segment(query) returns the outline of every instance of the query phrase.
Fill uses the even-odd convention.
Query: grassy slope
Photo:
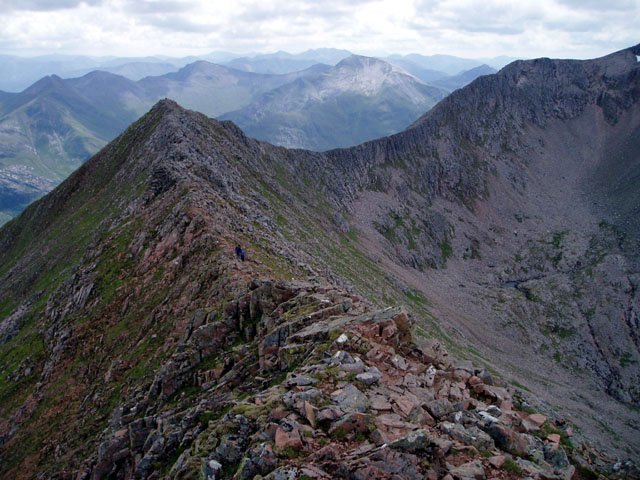
[[[125,270],[126,262],[120,260],[125,238],[133,232],[130,228],[122,227],[115,234],[105,231],[111,220],[118,215],[123,204],[136,195],[140,186],[134,182],[119,183],[114,175],[131,153],[128,147],[133,137],[144,137],[149,131],[136,124],[128,133],[100,156],[79,170],[53,194],[29,207],[22,216],[6,225],[1,232],[0,277],[4,286],[0,291],[0,311],[4,317],[21,305],[28,305],[28,311],[21,321],[22,326],[18,335],[0,346],[0,363],[3,378],[18,374],[25,365],[31,366],[32,373],[18,382],[2,383],[0,389],[0,414],[5,421],[26,398],[38,399],[39,403],[29,424],[14,440],[21,448],[13,451],[9,443],[9,454],[2,463],[7,468],[38,452],[47,438],[53,438],[65,429],[65,423],[70,419],[62,412],[73,411],[74,400],[68,396],[75,386],[74,369],[70,367],[61,373],[54,373],[50,383],[34,398],[34,385],[38,381],[48,355],[44,345],[49,323],[45,318],[45,309],[48,301],[72,278],[88,248],[103,238],[108,238],[106,250],[98,266],[102,279],[98,286],[104,296],[118,284],[118,273]],[[86,358],[75,358],[76,365],[81,365]]]

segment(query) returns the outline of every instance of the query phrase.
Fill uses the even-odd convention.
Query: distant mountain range
[[[154,77],[147,77],[137,82],[106,72],[96,71],[79,78],[63,79],[56,75],[46,76],[21,93],[0,92],[0,216],[1,222],[18,213],[29,203],[51,189],[119,133],[129,124],[149,109],[159,98],[170,97],[210,116],[241,108],[250,103],[257,95],[308,74],[315,74],[325,67],[319,66],[298,73],[283,75],[269,75],[244,72],[202,61],[198,61],[170,74]]]
[[[293,55],[282,52],[230,61],[221,53],[211,55],[243,69],[198,60],[171,72],[148,77],[145,73],[176,69],[181,61],[164,57],[136,59],[102,59],[98,62],[106,68],[139,79],[135,80],[108,71],[93,71],[80,77],[64,79],[59,75],[47,75],[19,93],[0,92],[0,224],[20,212],[26,205],[52,188],[160,99],[171,98],[192,109],[213,117],[223,116],[237,122],[249,135],[281,145],[319,150],[350,146],[370,139],[395,133],[405,128],[451,91],[492,70],[485,66],[452,77],[440,72],[430,86],[403,69],[378,59],[349,55],[345,50],[321,49]],[[85,69],[94,60],[83,57],[44,57],[1,63],[0,70],[14,69],[26,75],[40,71],[33,66],[69,72]],[[255,71],[285,71],[310,64],[309,68],[285,73],[259,73]]]
[[[313,65],[320,63],[333,66],[353,53],[346,50],[326,48],[319,48],[296,54],[281,51],[268,54],[257,54],[251,55],[226,52],[213,52],[203,55],[178,58],[163,56],[133,57],[93,57],[69,55],[49,55],[29,58],[7,55],[0,55],[0,91],[20,92],[42,77],[54,74],[64,78],[78,77],[95,70],[100,70],[124,76],[129,79],[136,81],[147,76],[158,76],[175,71],[191,63],[201,60],[224,65],[235,69],[257,73],[280,74],[303,70]],[[482,59],[468,59],[444,55],[425,56],[417,54],[393,55],[383,59],[406,70],[427,83],[446,76],[456,75],[464,71],[486,64],[498,70],[516,58],[500,57]]]
[[[497,72],[495,69],[485,64],[479,66],[452,76],[442,77],[430,83],[433,85],[444,89],[448,91],[452,91],[465,86],[480,76],[493,74]]]
[[[282,51],[270,54],[240,57],[224,63],[226,65],[241,70],[259,73],[263,73],[282,74],[305,69],[319,63],[330,65],[335,65],[342,60],[352,55],[352,53],[346,50],[324,48],[311,50],[298,54],[292,54]]]

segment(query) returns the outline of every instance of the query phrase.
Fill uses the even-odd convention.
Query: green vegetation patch
[[[453,254],[453,249],[451,243],[447,240],[443,240],[440,244],[440,250],[442,258],[445,263]]]
[[[629,366],[637,363],[636,361],[632,359],[632,354],[629,352],[624,352],[620,359],[620,365],[623,369]]]

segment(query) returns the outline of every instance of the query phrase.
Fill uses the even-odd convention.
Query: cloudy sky
[[[174,56],[201,55],[212,51],[263,52],[282,50],[297,52],[310,48],[327,47],[344,48],[360,54],[410,53],[432,54],[443,53],[476,58],[504,55],[525,58],[540,56],[582,58],[599,56],[640,42],[640,0],[295,0],[0,0],[0,54],[30,55],[56,53],[131,56],[161,54]]]

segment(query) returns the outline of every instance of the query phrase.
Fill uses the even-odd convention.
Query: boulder
[[[537,414],[532,414],[522,419],[522,426],[525,432],[530,432],[539,430],[543,425],[546,421],[546,417],[544,415],[535,413]]]
[[[454,407],[448,400],[444,399],[438,399],[430,401],[425,405],[428,411],[434,418],[439,419],[454,411]]]
[[[461,480],[483,480],[486,478],[483,466],[481,460],[473,460],[475,461],[468,462],[456,467],[449,468],[449,472],[453,475],[454,478]]]
[[[292,420],[285,420],[280,421],[280,424],[276,430],[275,439],[275,446],[277,450],[281,451],[285,449],[291,449],[298,450],[303,447],[303,442],[299,424]]]
[[[219,446],[215,450],[217,458],[224,464],[233,464],[237,463],[241,460],[244,453],[246,442],[246,438],[235,434],[226,434],[221,437]]]
[[[369,400],[359,389],[351,384],[349,383],[342,388],[331,393],[332,400],[339,408],[345,412],[365,412],[369,407]]]
[[[527,456],[529,453],[528,443],[525,437],[503,425],[493,423],[486,427],[483,427],[485,431],[494,441],[497,447],[510,453],[517,456]]]
[[[356,380],[360,381],[366,385],[372,385],[378,383],[382,379],[382,375],[380,371],[375,367],[371,367],[365,372],[356,375]]]
[[[305,417],[311,426],[312,428],[316,428],[316,413],[315,415],[316,410],[314,406],[310,403],[308,401],[304,401],[303,408]]]
[[[499,469],[503,466],[506,461],[506,457],[503,455],[495,455],[497,456],[493,456],[488,459],[489,462],[494,468]]]
[[[391,442],[388,446],[393,449],[414,453],[420,451],[426,451],[433,447],[433,443],[432,438],[428,431],[422,429],[411,432],[403,437]]]
[[[323,422],[327,422],[327,421],[331,422],[339,418],[344,415],[344,412],[340,409],[336,407],[331,406],[321,409],[316,415],[316,422],[320,423]]]
[[[212,480],[216,480],[219,474],[222,470],[222,464],[217,461],[218,460],[212,459],[205,460],[202,468],[202,472],[205,479]]]
[[[267,475],[277,467],[278,463],[278,459],[270,444],[266,443],[261,443],[249,451],[247,455],[242,461],[234,478],[241,480],[251,480],[258,475]]]
[[[562,447],[556,444],[548,444],[544,446],[544,459],[552,468],[554,472],[560,479],[567,480],[571,479],[575,471],[575,467],[569,463],[569,461],[565,451]]]
[[[439,426],[441,430],[452,438],[466,444],[474,447],[480,451],[487,451],[491,450],[495,447],[493,439],[486,433],[481,430],[478,427],[472,426],[466,429],[463,425],[449,422],[442,422]]]
[[[375,424],[373,416],[358,412],[354,412],[346,415],[332,425],[329,431],[329,434],[340,437],[352,432],[363,433],[367,434],[375,429]]]

